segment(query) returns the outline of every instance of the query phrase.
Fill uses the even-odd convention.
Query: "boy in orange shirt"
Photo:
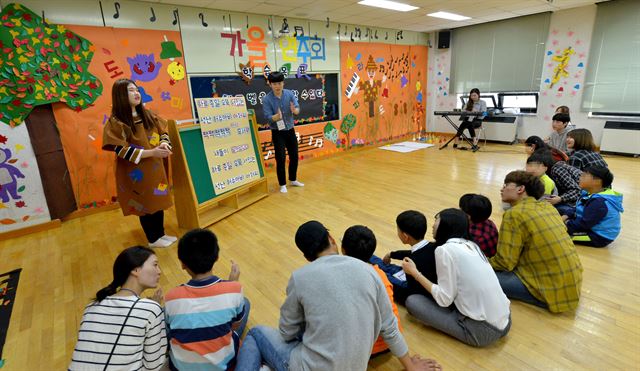
[[[342,239],[342,254],[352,257],[369,264],[369,261],[375,251],[377,242],[374,233],[368,227],[360,225],[355,225],[346,230]],[[398,327],[402,330],[400,324],[400,320],[397,307],[393,299],[393,288],[386,275],[377,265],[370,264],[379,276],[385,287],[395,315],[398,322]],[[388,351],[388,347],[380,335],[374,345],[372,351],[372,356]]]

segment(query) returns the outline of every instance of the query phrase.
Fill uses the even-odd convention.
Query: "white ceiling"
[[[151,2],[250,13],[320,20],[325,21],[328,16],[331,22],[354,24],[375,27],[424,32],[452,28],[544,12],[561,10],[593,4],[603,0],[399,0],[420,8],[409,12],[400,12],[360,5],[357,0],[185,0],[141,0]],[[458,22],[425,16],[436,11],[445,11],[471,17],[470,20]]]

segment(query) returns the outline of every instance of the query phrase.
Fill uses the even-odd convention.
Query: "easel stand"
[[[196,195],[183,144],[175,120],[168,121],[169,134],[173,149],[173,154],[171,158],[176,213],[179,227],[185,229],[204,228],[268,196],[268,186],[266,176],[199,204]]]

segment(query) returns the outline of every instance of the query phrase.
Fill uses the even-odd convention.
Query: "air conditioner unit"
[[[636,155],[640,155],[640,122],[606,121],[604,128],[600,148],[601,151]]]

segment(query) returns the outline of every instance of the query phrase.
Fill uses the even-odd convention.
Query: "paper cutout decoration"
[[[561,54],[556,56],[552,57],[552,60],[558,62],[558,65],[554,69],[554,74],[550,84],[548,88],[553,88],[554,85],[559,82],[561,78],[570,76],[567,69],[571,55],[576,53],[570,46],[563,50]]]
[[[175,44],[176,43],[172,41],[168,41],[168,40],[165,34],[164,36],[164,40],[166,40],[161,43],[162,52],[161,50],[160,58],[163,59],[170,59],[172,62],[174,57],[175,58],[182,57],[182,53],[178,50]]]
[[[138,86],[138,89],[141,96],[141,99],[142,103],[145,103],[153,101],[153,97],[151,95],[147,94],[145,90],[142,86]]]
[[[13,126],[21,124],[35,106],[55,102],[63,102],[78,112],[91,105],[102,93],[102,82],[87,70],[93,56],[94,45],[86,39],[68,30],[62,25],[44,24],[42,18],[20,4],[13,3],[3,7],[0,17],[2,25],[0,29],[0,50],[3,55],[0,59],[0,120]]]
[[[280,71],[284,76],[285,78],[288,77],[289,74],[291,69],[291,63],[285,63],[280,67]]]
[[[236,73],[239,74],[243,81],[244,80],[248,86],[251,82],[254,76],[254,68],[250,60],[247,64],[245,64],[239,63],[240,71]]]
[[[351,114],[347,114],[343,119],[340,129],[341,132],[348,135],[351,131],[355,128],[357,119],[355,115]]]
[[[311,78],[307,73],[307,71],[308,65],[303,63],[304,64],[300,64],[297,70],[296,77],[297,78],[304,78],[307,80],[311,80]]]
[[[325,125],[324,130],[323,129],[325,139],[335,144],[337,143],[338,137],[338,131],[330,122]]]
[[[0,148],[0,200],[4,203],[10,202],[11,199],[16,200],[20,200],[22,197],[18,193],[18,178],[25,178],[25,176],[19,169],[11,164],[17,161],[11,159],[12,153],[10,149],[6,148]]]
[[[131,80],[136,81],[136,80],[146,82],[154,80],[160,72],[161,62],[155,62],[155,58],[153,53],[147,55],[143,54],[138,54],[132,58],[127,56],[127,60],[130,66],[131,74]]]
[[[270,66],[268,63],[265,63],[264,67],[263,65],[263,76],[265,77],[265,81],[268,82],[268,78],[272,71]]]
[[[171,78],[169,82],[171,84],[169,85],[174,85],[176,82],[181,80],[185,78],[185,69],[183,65],[179,62],[178,61],[174,61],[169,64],[167,68],[167,72]]]

